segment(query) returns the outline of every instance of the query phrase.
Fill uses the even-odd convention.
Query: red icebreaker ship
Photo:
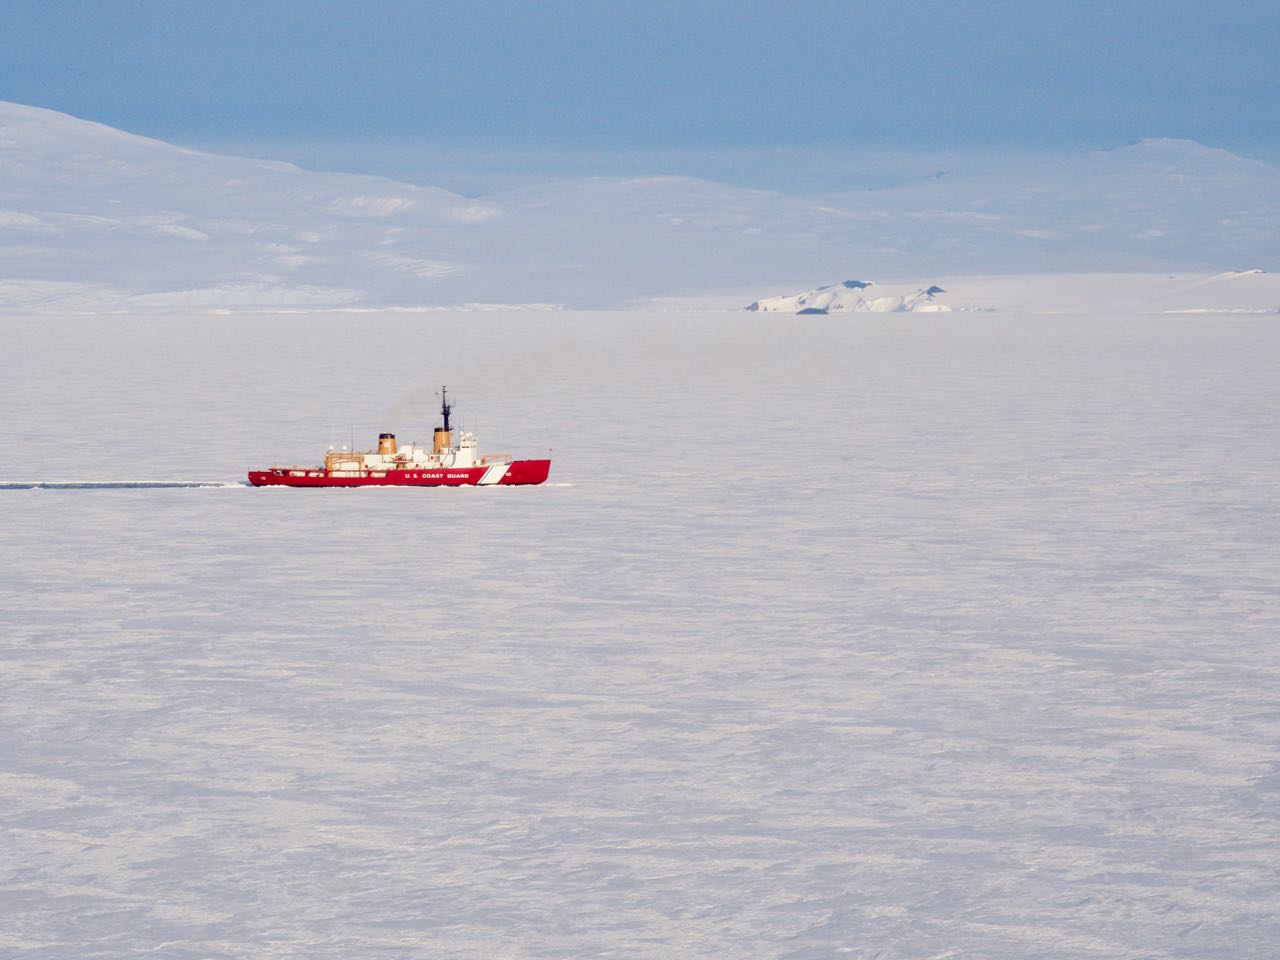
[[[475,434],[459,430],[456,447],[449,421],[452,408],[442,387],[443,427],[435,427],[433,447],[430,451],[411,445],[399,447],[393,434],[380,433],[377,452],[328,451],[323,467],[276,466],[248,472],[248,482],[254,486],[325,487],[402,486],[524,485],[544,483],[549,474],[550,460],[516,460],[505,454],[478,455]]]

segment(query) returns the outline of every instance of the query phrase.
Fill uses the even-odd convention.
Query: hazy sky
[[[432,2],[396,0],[320,3],[295,0],[103,0],[96,2],[5,0],[0,35],[0,99],[45,106],[178,143],[302,156],[314,164],[378,170],[415,151],[456,158],[482,152],[493,163],[536,163],[537,156],[632,157],[645,154],[710,158],[766,148],[852,150],[1046,149],[1113,146],[1146,136],[1186,137],[1237,151],[1270,154],[1280,149],[1280,4],[1273,0],[1081,2],[1033,0],[706,2]]]

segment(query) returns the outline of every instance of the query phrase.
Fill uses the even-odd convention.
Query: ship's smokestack
[[[439,427],[435,428],[434,437],[434,453],[439,454],[451,446],[451,434],[449,420],[452,408],[447,399],[447,388],[442,386],[441,394],[442,404],[443,428]]]
[[[388,433],[381,433],[379,436],[378,453],[384,455],[395,455],[398,451],[397,441],[394,434]]]

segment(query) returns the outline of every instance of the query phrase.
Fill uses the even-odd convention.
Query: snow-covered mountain
[[[750,311],[802,314],[826,314],[836,312],[949,312],[952,308],[936,298],[947,291],[938,286],[910,287],[904,290],[882,287],[871,281],[847,280],[840,283],[816,288],[800,294],[781,296],[754,301],[745,308]]]
[[[172,303],[274,303],[339,304],[365,301],[380,290],[393,302],[416,292],[413,288],[457,273],[462,266],[435,253],[455,227],[459,233],[496,215],[495,209],[437,189],[416,187],[372,177],[307,172],[288,164],[200,153],[40,109],[0,103],[0,225],[4,254],[0,298],[97,302],[119,298]],[[413,236],[399,242],[407,226]]]
[[[1186,141],[1146,141],[1116,150],[1064,158],[959,169],[927,181],[890,189],[814,197],[755,190],[681,177],[593,178],[553,182],[478,199],[376,177],[306,171],[288,164],[192,151],[39,108],[0,103],[0,303],[100,309],[126,305],[283,306],[402,306],[527,303],[610,306],[653,297],[803,288],[816,278],[847,275],[850,267],[880,278],[1012,273],[1199,271],[1274,267],[1280,244],[1280,169]]]

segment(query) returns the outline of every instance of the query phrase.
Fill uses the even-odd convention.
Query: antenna
[[[448,402],[447,397],[447,388],[443,385],[441,390],[443,423],[444,431],[447,432],[450,430],[449,419],[451,413],[452,407]]]

